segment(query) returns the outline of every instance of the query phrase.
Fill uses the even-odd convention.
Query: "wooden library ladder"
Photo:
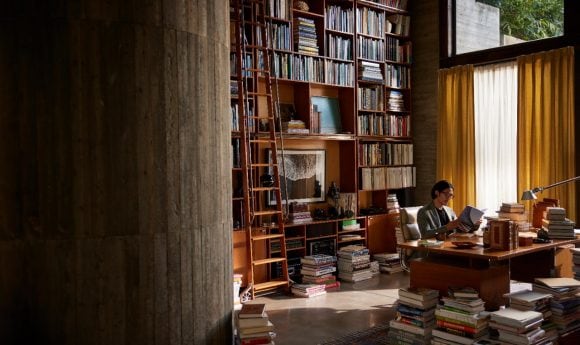
[[[235,30],[236,68],[237,73],[240,140],[240,150],[243,192],[243,216],[247,234],[246,242],[248,255],[248,266],[247,279],[252,299],[257,295],[268,293],[280,289],[289,290],[289,279],[281,195],[279,167],[277,160],[276,122],[270,65],[270,51],[268,45],[272,40],[272,35],[266,31],[274,26],[267,24],[266,1],[260,0],[233,0],[232,5]],[[259,150],[269,147],[271,156],[261,160],[267,162],[258,162]],[[276,200],[275,206],[267,207],[268,194]],[[267,107],[266,111],[256,112],[258,104],[264,104],[263,99]],[[273,178],[269,181],[261,181],[260,176],[268,174]],[[279,250],[273,251],[271,245],[279,242]],[[258,87],[259,80],[264,82],[263,89]],[[266,279],[256,279],[257,272]]]

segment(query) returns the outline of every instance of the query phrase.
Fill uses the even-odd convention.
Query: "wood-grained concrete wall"
[[[231,342],[232,285],[229,126],[229,61],[228,2],[223,0],[190,2],[163,0],[138,2],[85,0],[41,1],[20,0],[5,6],[0,13],[0,228],[0,343],[5,344],[225,344]]]

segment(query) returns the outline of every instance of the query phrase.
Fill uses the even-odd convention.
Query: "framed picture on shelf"
[[[319,202],[325,200],[325,158],[326,154],[325,150],[284,150],[284,152],[278,149],[277,156],[278,168],[280,175],[280,183],[282,200],[282,204],[294,202]],[[276,198],[272,192],[268,194],[268,205],[276,205]],[[271,164],[272,159],[271,150],[267,150],[267,156]],[[273,170],[268,173],[273,174]]]
[[[333,256],[336,255],[336,238],[325,238],[327,239],[322,239],[309,242],[309,250],[308,255],[324,254]]]

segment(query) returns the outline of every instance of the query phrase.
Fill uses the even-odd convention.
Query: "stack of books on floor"
[[[559,207],[548,207],[546,210],[546,214],[542,222],[542,228],[547,231],[550,239],[574,239],[575,237],[574,229],[575,223],[566,217],[566,209]]]
[[[572,278],[536,278],[532,286],[533,291],[552,294],[552,298],[550,306],[552,314],[549,320],[556,325],[560,338],[572,332],[580,331],[580,281]]]
[[[359,61],[359,79],[365,81],[370,81],[383,82],[383,77],[380,65],[381,64],[373,62],[365,61]]]
[[[400,208],[400,203],[399,205],[398,199],[396,194],[388,194],[387,199],[387,209],[388,213],[398,213]]]
[[[354,283],[372,278],[372,273],[370,267],[370,257],[368,248],[358,245],[351,245],[340,248],[337,253],[338,257],[338,278],[341,280]]]
[[[513,344],[551,344],[550,340],[547,339],[545,335],[546,332],[540,327],[543,321],[542,313],[530,310],[520,310],[508,307],[490,313],[490,318],[489,327],[493,337],[504,343]]]
[[[526,232],[531,230],[531,224],[528,220],[528,215],[523,204],[517,203],[502,203],[500,209],[497,213],[499,218],[510,219],[517,228],[519,232]]]
[[[388,338],[390,344],[428,344],[431,339],[431,333],[435,325],[434,312],[439,300],[439,291],[426,288],[399,288],[399,297],[397,307],[397,317],[389,322],[390,328]]]
[[[306,298],[314,297],[326,294],[325,284],[302,284],[296,283],[291,286],[291,290],[294,295],[301,297],[308,297]]]
[[[551,306],[552,294],[534,291],[526,289],[509,294],[509,307],[523,311],[530,310],[542,313],[543,321],[541,327],[546,333],[545,335],[548,340],[555,341],[558,337],[558,332],[555,324],[551,320]]]
[[[325,286],[325,289],[328,289],[340,286],[340,283],[336,280],[336,276],[332,273],[336,272],[336,256],[334,256],[323,254],[308,255],[300,259],[301,263],[302,284],[320,284]]]
[[[580,280],[580,248],[571,248],[572,257],[573,263],[573,267],[574,277],[576,280]]]
[[[479,292],[470,287],[450,287],[448,293],[448,297],[442,297],[443,304],[438,305],[435,314],[437,328],[432,331],[433,338],[431,344],[473,344],[483,340],[488,335],[488,316],[484,308],[484,302],[479,296]]]
[[[264,303],[247,303],[242,305],[241,309],[237,314],[236,319],[236,344],[243,345],[274,344],[273,340],[277,334],[274,331],[274,325],[270,322],[266,312]]]
[[[400,253],[380,253],[372,255],[373,260],[376,260],[379,264],[379,272],[386,273],[390,274],[403,271],[400,261]]]

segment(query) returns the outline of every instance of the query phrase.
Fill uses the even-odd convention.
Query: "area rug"
[[[318,345],[380,345],[389,344],[387,339],[389,326],[388,324],[383,324],[365,330],[359,331],[321,343]]]

